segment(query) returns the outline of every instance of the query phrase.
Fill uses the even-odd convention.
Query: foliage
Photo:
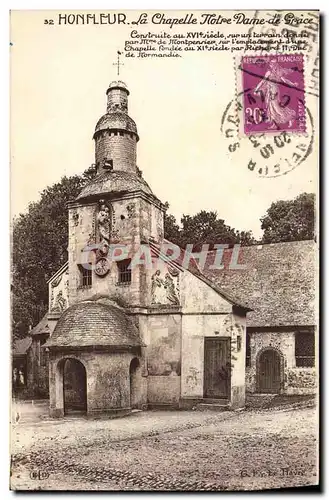
[[[201,250],[203,244],[208,244],[211,250],[215,244],[232,244],[239,243],[244,245],[256,243],[252,235],[251,231],[238,231],[225,224],[224,219],[218,219],[217,212],[213,211],[201,211],[193,216],[187,215],[183,215],[181,219],[181,229],[172,215],[165,215],[165,236],[166,238],[184,248],[187,244],[192,244],[195,251]]]
[[[271,204],[264,217],[261,218],[261,227],[264,231],[263,236],[263,243],[270,243],[314,239],[315,223],[315,195],[311,193],[303,193],[292,200],[280,200]]]
[[[42,191],[40,201],[29,204],[27,212],[16,217],[13,222],[12,247],[13,270],[12,277],[12,320],[14,338],[20,338],[25,335],[30,326],[35,326],[45,313],[48,306],[48,296],[47,281],[67,260],[68,231],[67,202],[75,199],[84,185],[94,174],[90,169],[81,176],[64,177],[58,182]]]

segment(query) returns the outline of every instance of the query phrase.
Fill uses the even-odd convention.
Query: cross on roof
[[[125,64],[120,62],[120,56],[123,54],[119,51],[117,51],[117,60],[113,65],[117,66],[117,74],[119,77],[120,71],[120,66],[122,66]]]

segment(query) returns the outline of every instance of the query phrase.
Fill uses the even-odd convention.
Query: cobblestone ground
[[[161,491],[176,490],[232,490],[263,489],[317,484],[317,414],[315,408],[308,407],[299,409],[288,408],[268,411],[216,412],[139,412],[128,417],[112,420],[89,420],[81,418],[73,418],[56,421],[43,419],[40,410],[37,423],[32,418],[21,418],[12,430],[12,450],[11,489],[74,490],[156,490]]]

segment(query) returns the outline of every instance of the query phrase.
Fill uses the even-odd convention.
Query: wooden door
[[[230,338],[205,338],[204,353],[204,398],[229,398],[230,390],[231,369],[230,368]]]
[[[260,355],[259,364],[258,382],[259,388],[259,392],[264,393],[280,393],[281,377],[281,367],[280,356],[276,351],[272,349],[268,349]]]

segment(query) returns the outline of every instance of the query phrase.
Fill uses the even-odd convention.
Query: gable
[[[223,297],[206,283],[201,280],[190,272],[186,270],[181,272],[181,283],[180,287],[181,291],[181,303],[183,312],[209,312],[228,313],[232,312],[232,308],[233,304]]]
[[[68,306],[69,286],[69,280],[68,263],[66,263],[50,279],[48,282],[49,294],[49,313],[61,314]]]
[[[195,307],[197,311],[205,311],[205,307],[208,307],[210,311],[219,310],[226,304],[230,304],[230,311],[234,305],[247,312],[248,308],[243,301],[239,301],[229,292],[223,290],[217,286],[216,282],[208,278],[200,269],[196,261],[193,257],[189,258],[185,250],[180,248],[167,240],[164,240],[164,244],[174,245],[179,251],[179,255],[175,258],[171,258],[169,250],[165,256],[161,251],[161,246],[150,239],[149,244],[153,260],[161,259],[162,262],[166,262],[166,266],[170,271],[170,268],[175,269],[180,275],[182,280],[182,284],[187,284],[182,295],[182,303],[189,307]]]

